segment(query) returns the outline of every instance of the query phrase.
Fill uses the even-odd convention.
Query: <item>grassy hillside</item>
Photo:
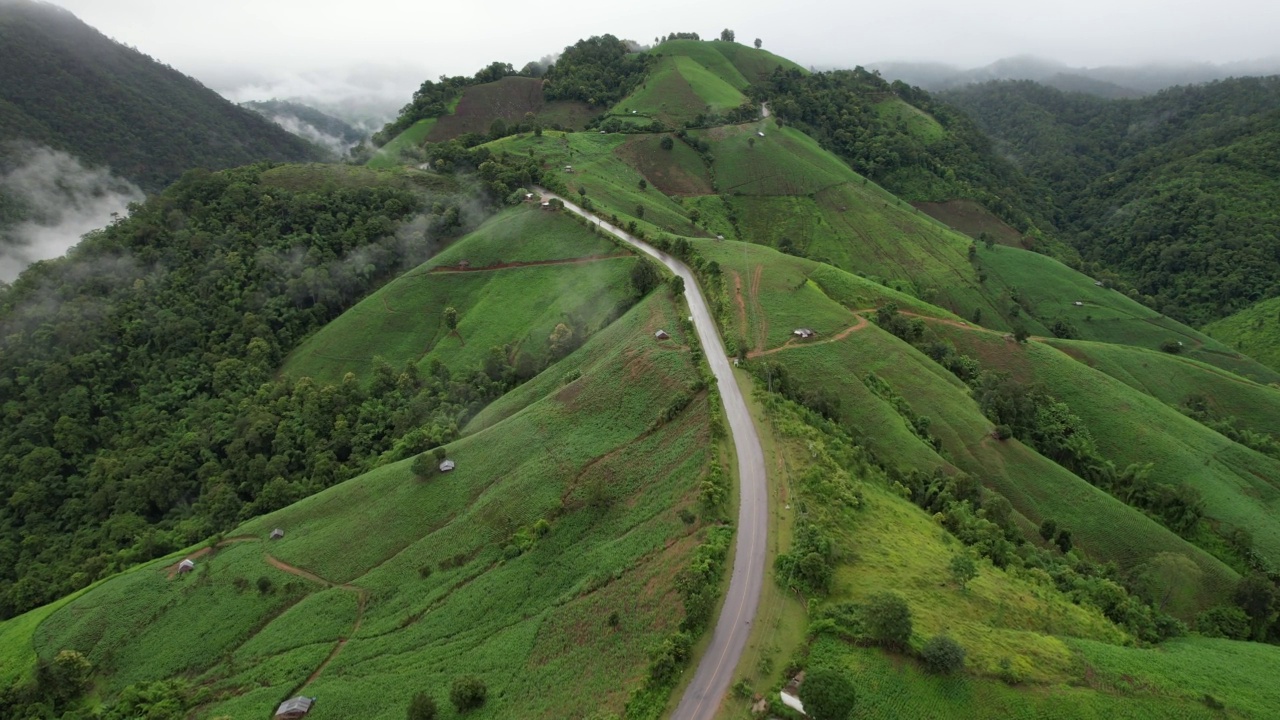
[[[1115,274],[1139,292],[1147,304],[1196,326],[1227,316],[1259,300],[1280,295],[1280,266],[1274,261],[1279,222],[1272,199],[1280,193],[1275,152],[1280,104],[1280,78],[1243,77],[1163,90],[1144,98],[1111,100],[1064,92],[1027,81],[993,82],[947,93],[946,98],[966,111],[1013,156],[1054,202],[1056,222],[1088,262]]]
[[[1280,373],[1280,298],[1274,298],[1256,304],[1204,327],[1204,333],[1248,355]]]
[[[644,679],[649,647],[678,624],[680,603],[673,581],[704,533],[703,524],[680,519],[693,506],[697,482],[709,460],[705,395],[668,422],[655,422],[673,394],[681,392],[699,376],[680,340],[659,345],[651,337],[656,326],[674,328],[681,312],[664,292],[653,295],[549,372],[550,382],[521,390],[519,412],[479,428],[447,449],[458,470],[415,478],[408,461],[390,464],[237,529],[216,550],[195,552],[196,572],[172,576],[178,555],[115,578],[58,609],[0,624],[0,633],[17,640],[30,633],[43,658],[70,647],[84,652],[104,676],[104,699],[136,681],[184,675],[211,690],[195,717],[256,716],[297,691],[322,698],[312,717],[401,718],[411,695],[424,690],[446,705],[447,687],[457,675],[476,674],[488,684],[488,702],[474,717],[577,717],[620,708]],[[287,530],[283,541],[264,539],[273,526]]]
[[[699,241],[699,251],[725,268],[731,324],[728,336],[745,338],[753,360],[778,362],[801,388],[828,390],[838,397],[840,421],[885,464],[905,471],[937,467],[967,471],[1010,500],[1029,534],[1047,517],[1072,528],[1077,545],[1099,561],[1112,561],[1125,571],[1133,571],[1162,553],[1173,552],[1189,558],[1202,571],[1195,594],[1177,611],[1185,617],[1223,600],[1225,587],[1235,579],[1235,573],[1216,559],[1142,514],[1016,441],[996,442],[990,435],[992,427],[965,386],[950,373],[913,348],[865,320],[869,309],[896,301],[906,310],[939,319],[929,325],[962,336],[971,334],[1005,343],[999,334],[958,329],[959,320],[871,282],[826,266],[756,247]],[[920,438],[893,405],[867,387],[868,372],[886,381],[916,412],[929,418],[929,432],[941,441],[938,451]],[[794,340],[790,334],[795,327],[811,327],[820,333],[811,341]]]
[[[739,89],[692,58],[681,55],[659,57],[643,84],[630,95],[622,99],[608,114],[624,117],[635,116],[658,119],[667,124],[680,126],[700,115],[712,112],[721,112],[739,106],[746,99]]]
[[[1021,346],[993,335],[944,327],[940,330],[962,350],[984,363],[1012,371],[1016,376],[1043,383],[1085,421],[1103,455],[1122,467],[1132,463],[1153,463],[1153,480],[1172,484],[1187,483],[1203,495],[1206,516],[1223,525],[1223,529],[1241,527],[1253,534],[1255,549],[1271,567],[1280,561],[1280,528],[1272,521],[1280,495],[1280,462],[1237,444],[1162,403],[1105,374],[1091,371],[1087,366],[1040,342]]]
[[[283,372],[294,377],[310,376],[323,382],[339,382],[348,371],[367,378],[376,356],[399,368],[410,362],[424,369],[435,359],[456,372],[479,368],[493,348],[508,348],[511,355],[527,354],[539,366],[549,360],[548,338],[557,325],[564,322],[581,334],[595,331],[614,316],[619,304],[631,298],[627,278],[635,259],[564,215],[546,212],[528,204],[497,216],[421,266],[386,285],[308,339],[286,361]],[[458,314],[456,331],[445,326],[444,308],[453,306]]]
[[[797,645],[807,673],[833,667],[855,682],[855,717],[1038,717],[1212,718],[1222,716],[1204,704],[1206,694],[1240,717],[1265,717],[1277,698],[1249,678],[1277,659],[1275,647],[1198,638],[1170,641],[1154,649],[1135,649],[1130,638],[1087,602],[1071,602],[1041,569],[1001,569],[979,558],[974,578],[963,585],[952,577],[951,560],[975,550],[926,513],[889,489],[887,479],[835,434],[776,398],[763,400],[774,492],[788,503],[778,510],[783,535],[778,552],[793,551],[797,528],[813,523],[827,530],[834,573],[828,591],[814,595],[795,594],[807,602],[808,636],[786,634],[782,625],[762,639],[759,659],[739,667],[753,689],[768,695],[790,679],[789,671],[779,673],[777,649]],[[888,590],[905,600],[911,616],[910,640],[904,650],[885,652],[854,640],[860,605]],[[964,672],[948,676],[928,672],[915,657],[928,639],[940,633],[956,640],[965,651]],[[751,701],[731,699],[731,712],[746,712]],[[775,569],[776,582],[785,587],[789,578]]]

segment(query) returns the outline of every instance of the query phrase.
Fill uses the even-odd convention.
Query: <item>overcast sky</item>
[[[1084,66],[1171,61],[1229,62],[1275,56],[1280,50],[1280,2],[1273,0],[1078,0],[1048,4],[1040,0],[899,0],[839,3],[828,0],[679,0],[535,2],[425,0],[53,0],[103,32],[224,91],[244,85],[253,76],[317,86],[338,84],[340,92],[410,92],[420,80],[446,74],[468,74],[497,59],[519,66],[558,50],[584,36],[608,33],[645,42],[672,31],[695,31],[706,37],[732,27],[741,43],[761,37],[764,47],[805,65],[848,66],[886,61],[939,61],[974,67],[1011,55],[1030,54]],[[281,87],[260,87],[252,94],[275,94]]]

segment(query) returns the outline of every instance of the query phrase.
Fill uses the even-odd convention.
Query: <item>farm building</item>
[[[181,561],[178,567],[177,572],[180,574],[191,572],[195,566],[194,561],[188,558]]]
[[[270,539],[275,540],[284,538],[284,533],[283,529],[279,528],[275,528],[270,534]]]
[[[797,336],[803,339],[813,338],[817,333],[811,329],[807,328],[800,328],[793,331],[793,335]]]
[[[803,683],[805,674],[802,670],[788,683],[780,693],[780,698],[783,704],[805,715],[804,707],[799,697],[799,692],[800,688]]]
[[[551,206],[549,201],[543,201],[541,204],[541,208],[544,210],[550,210]]]
[[[456,466],[453,460],[445,459],[439,466],[440,472],[449,472],[455,469]]]
[[[1085,304],[1081,301],[1074,301],[1073,305],[1079,307],[1081,307]]]
[[[669,334],[665,330],[659,329],[655,334],[655,338],[659,340],[665,340],[670,338]]]
[[[1104,286],[1104,282],[1099,280],[1094,282],[1095,286],[1102,287]]]
[[[573,171],[573,166],[571,165],[568,165],[564,166],[564,172],[568,173],[572,173]]]
[[[757,134],[760,137],[765,137],[765,133],[762,131],[758,131]]]
[[[308,713],[315,701],[315,698],[311,698],[299,696],[287,700],[280,704],[274,716],[275,720],[295,720],[304,716]]]

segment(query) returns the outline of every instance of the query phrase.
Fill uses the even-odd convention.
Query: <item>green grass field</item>
[[[198,717],[256,717],[299,690],[320,698],[309,718],[400,718],[411,694],[426,690],[447,706],[447,686],[457,674],[479,674],[488,684],[488,703],[473,717],[585,717],[600,711],[618,712],[644,676],[649,647],[680,620],[674,580],[701,536],[701,525],[685,523],[677,511],[692,507],[709,452],[705,394],[668,423],[655,423],[673,394],[683,391],[699,377],[679,337],[659,345],[651,335],[656,327],[676,327],[680,308],[661,290],[594,337],[588,344],[478,418],[465,437],[448,447],[457,471],[415,479],[407,461],[387,465],[230,532],[235,541],[210,554],[197,555],[195,572],[170,578],[168,570],[182,555],[116,577],[64,605],[0,624],[7,651],[30,637],[44,658],[70,647],[86,653],[104,675],[104,696],[140,680],[186,676],[211,689],[216,699],[194,713]],[[287,529],[283,540],[264,540],[274,526]],[[531,530],[539,519],[550,524],[544,535]],[[270,580],[270,592],[259,592],[259,577]]]
[[[957,319],[924,303],[839,270],[750,244],[701,240],[695,244],[704,257],[718,261],[726,274],[731,326],[725,333],[730,339],[742,337],[753,350],[776,350],[762,358],[780,362],[808,388],[825,387],[839,394],[844,423],[885,462],[903,469],[953,467],[969,472],[1009,499],[1030,530],[1048,517],[1072,528],[1079,546],[1099,560],[1112,561],[1125,570],[1134,569],[1163,552],[1174,552],[1190,558],[1202,572],[1195,597],[1176,611],[1187,617],[1222,600],[1236,574],[1216,559],[1142,514],[1015,441],[997,442],[990,438],[991,426],[961,382],[914,349],[871,324],[834,341],[835,336],[858,323],[852,311],[873,308],[894,300],[905,310],[957,323]],[[931,419],[931,432],[942,440],[942,455],[918,439],[892,406],[869,390],[862,380],[872,371],[887,382],[919,413]],[[1006,344],[998,333],[960,330],[937,322],[933,327],[992,342],[993,354]],[[811,327],[820,333],[813,341],[789,341],[794,327]],[[995,367],[1007,366],[979,353],[969,352]]]
[[[946,135],[946,131],[932,116],[900,99],[894,97],[875,104],[874,108],[877,114],[887,121],[906,127],[910,135],[927,144],[942,140]]]
[[[1248,354],[1271,369],[1280,372],[1280,298],[1273,298],[1259,303],[1228,317],[1210,324],[1203,329],[1206,334],[1237,350]]]
[[[548,358],[548,337],[557,324],[564,322],[594,333],[628,292],[627,276],[636,259],[562,214],[544,212],[528,204],[497,216],[420,267],[392,281],[305,341],[286,361],[283,372],[294,377],[306,376],[336,384],[348,371],[367,378],[376,355],[398,368],[410,361],[422,366],[436,358],[454,371],[477,369],[492,348],[517,343],[517,352],[524,352],[541,362]],[[444,323],[443,310],[452,305],[460,315],[456,332],[451,332]],[[459,271],[459,263],[469,263],[465,271]]]
[[[1280,431],[1276,424],[1280,418],[1280,389],[1255,382],[1192,358],[1129,346],[1073,340],[1047,340],[1046,342],[1085,364],[1175,408],[1181,408],[1191,396],[1203,396],[1215,417],[1235,417],[1240,426],[1259,433],[1274,434]]]
[[[404,164],[399,155],[402,150],[422,144],[430,133],[437,122],[437,118],[427,118],[418,121],[380,148],[367,163],[369,167],[377,169],[387,169]]]
[[[660,58],[643,83],[628,96],[617,103],[608,114],[624,117],[637,115],[648,118],[657,118],[671,125],[681,125],[699,115],[711,112],[719,113],[736,107],[744,101],[745,97],[736,86],[691,57],[680,55],[671,55]],[[733,72],[733,66],[717,54],[724,66]]]
[[[1280,462],[1234,443],[1161,402],[1104,373],[1095,371],[1044,343],[1012,344],[994,335],[945,327],[941,329],[961,351],[980,359],[983,365],[1008,369],[1017,376],[1040,382],[1084,420],[1104,457],[1123,467],[1131,463],[1154,463],[1153,479],[1160,482],[1190,484],[1203,494],[1207,517],[1231,527],[1241,527],[1253,532],[1255,547],[1270,565],[1280,562],[1280,530],[1274,519],[1280,497]]]

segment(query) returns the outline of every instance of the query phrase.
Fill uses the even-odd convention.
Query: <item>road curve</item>
[[[559,198],[568,210],[585,218],[627,243],[658,260],[684,280],[685,294],[703,350],[716,380],[736,449],[739,474],[739,503],[734,562],[729,589],[709,645],[672,717],[676,720],[709,720],[715,716],[732,680],[756,616],[764,578],[768,524],[767,505],[768,499],[764,459],[759,438],[713,320],[691,270],[681,261],[656,249],[621,229],[587,213],[564,198],[539,188],[544,198]]]

